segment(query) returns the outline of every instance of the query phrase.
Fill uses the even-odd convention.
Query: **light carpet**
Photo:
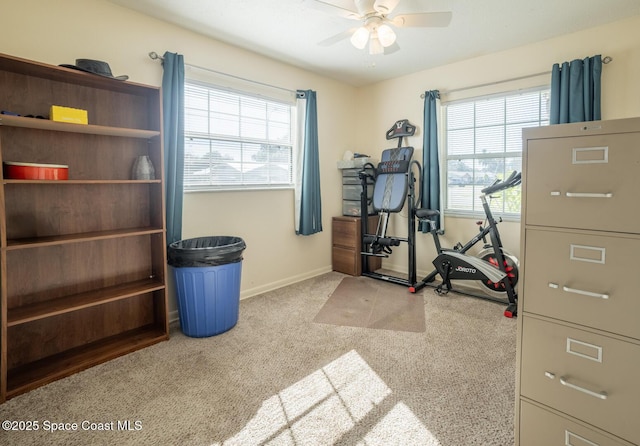
[[[0,406],[0,420],[38,421],[38,431],[0,431],[0,444],[15,445],[339,445],[512,446],[513,434],[516,320],[504,318],[499,304],[457,295],[438,296],[429,289],[423,290],[425,331],[419,333],[313,323],[315,316],[345,276],[334,272],[241,301],[239,324],[227,333],[208,338],[187,338],[174,328],[170,340],[116,359],[14,398]],[[52,432],[44,429],[54,423],[78,423],[77,430]],[[113,426],[115,431],[97,430]]]

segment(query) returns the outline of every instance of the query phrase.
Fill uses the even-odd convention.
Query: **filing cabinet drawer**
[[[640,187],[640,133],[621,133],[615,134],[533,140],[527,141],[527,171],[526,224],[632,233],[638,232],[639,207],[633,205],[637,200],[637,193]]]
[[[594,429],[590,429],[563,417],[550,412],[525,401],[521,401],[520,407],[522,419],[520,426],[520,446],[622,446],[626,444],[612,439],[604,433]]]
[[[335,217],[332,221],[332,242],[334,246],[339,246],[347,248],[354,248],[359,250],[361,233],[360,222],[359,218],[346,218]]]
[[[638,403],[640,399],[640,387],[637,382],[640,377],[640,345],[538,319],[524,315],[522,323],[521,381],[520,391],[521,395],[551,407],[635,443],[640,443],[640,423],[638,419]]]
[[[632,271],[640,252],[640,237],[611,234],[607,236],[592,233],[543,230],[537,229],[526,229],[525,236],[526,247],[525,252],[526,278],[523,282],[524,292],[523,307],[525,311],[568,321],[640,339],[640,324],[637,319],[640,312],[640,274]]]
[[[361,264],[361,255],[353,249],[343,248],[335,245],[332,250],[332,266],[333,270],[354,276],[360,276],[362,271]]]

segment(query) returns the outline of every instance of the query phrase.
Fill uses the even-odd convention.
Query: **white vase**
[[[151,180],[155,179],[155,170],[153,165],[148,155],[143,155],[137,157],[134,162],[132,169],[132,179],[137,180]]]

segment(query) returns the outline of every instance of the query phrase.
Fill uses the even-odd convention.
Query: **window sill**
[[[486,219],[486,215],[482,212],[475,212],[456,210],[444,210],[444,218],[462,218],[476,220],[482,220]],[[496,220],[501,221],[498,219],[502,218],[502,221],[509,222],[520,222],[521,218],[520,214],[506,213],[499,213],[492,210],[492,214]]]
[[[272,186],[267,187],[261,186],[255,185],[257,186],[247,186],[225,187],[207,187],[188,189],[183,189],[185,194],[197,193],[224,192],[264,192],[273,191],[288,190],[292,190],[296,187],[294,185]]]

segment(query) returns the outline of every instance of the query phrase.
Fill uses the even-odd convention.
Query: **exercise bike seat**
[[[400,212],[403,208],[407,193],[408,187],[407,173],[410,167],[410,164],[414,149],[413,147],[400,147],[383,150],[381,157],[381,162],[378,164],[376,180],[374,185],[372,205],[374,210],[378,212]]]
[[[415,214],[418,219],[430,219],[432,218],[440,215],[440,213],[438,210],[434,210],[425,208],[418,208],[420,209],[416,209]]]

